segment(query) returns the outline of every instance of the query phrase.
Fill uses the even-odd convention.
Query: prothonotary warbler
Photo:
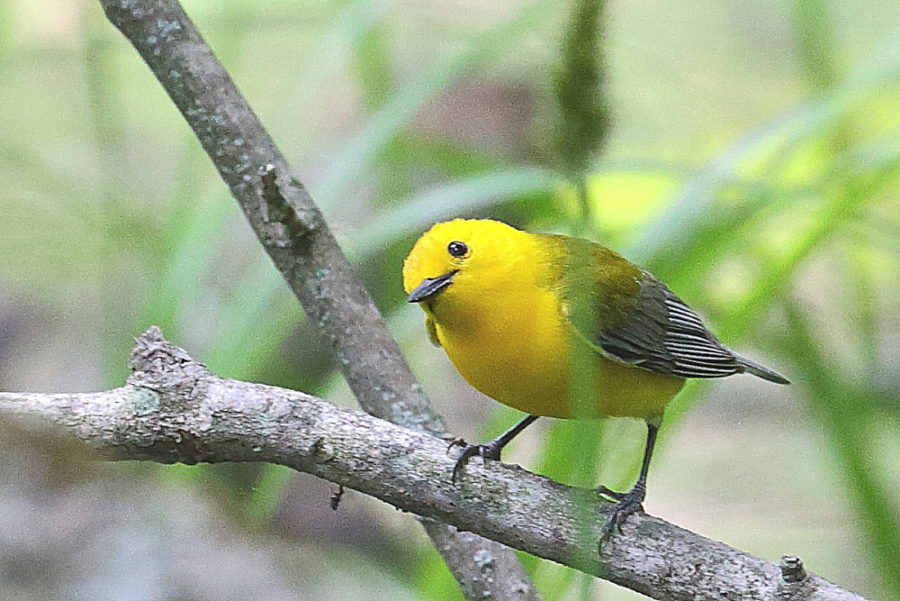
[[[570,398],[573,356],[587,356],[596,385],[590,415],[642,418],[647,423],[647,439],[639,476],[632,489],[622,494],[599,486],[600,493],[616,501],[603,529],[604,538],[630,514],[642,510],[649,464],[665,406],[681,390],[686,378],[717,378],[745,372],[780,385],[790,383],[784,377],[727,349],[705,326],[698,315],[653,275],[597,243],[560,235],[526,233],[498,221],[483,219],[458,219],[435,224],[417,241],[403,264],[403,283],[410,302],[418,303],[425,312],[425,324],[431,342],[442,347],[465,380],[488,397],[529,414],[515,426],[487,444],[471,445],[460,441],[462,451],[453,470],[454,480],[472,455],[499,461],[502,448],[540,416],[562,418],[591,417]]]

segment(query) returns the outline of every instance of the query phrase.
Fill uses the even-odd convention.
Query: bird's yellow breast
[[[446,293],[442,293],[429,309],[438,340],[462,376],[475,388],[498,401],[530,414],[564,418],[585,416],[584,408],[573,409],[569,394],[571,381],[578,376],[571,367],[573,345],[581,344],[588,348],[585,342],[573,337],[573,329],[565,320],[559,297],[552,289],[540,283],[545,279],[535,272],[537,265],[517,262],[498,269],[491,278],[475,280],[475,275],[459,273]],[[650,419],[660,416],[665,406],[684,384],[681,378],[657,374],[611,361],[591,349],[588,356],[596,362],[592,376],[596,382],[596,415],[636,417]]]

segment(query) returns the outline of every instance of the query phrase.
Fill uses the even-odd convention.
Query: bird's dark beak
[[[433,297],[452,283],[452,278],[458,271],[452,271],[445,274],[432,278],[426,278],[409,293],[407,300],[412,303],[416,303],[428,300]]]

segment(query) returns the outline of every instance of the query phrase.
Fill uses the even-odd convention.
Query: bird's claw
[[[448,444],[448,451],[455,447],[461,447],[462,449],[453,467],[451,481],[455,484],[462,471],[463,467],[469,458],[477,455],[481,457],[483,461],[489,459],[500,460],[500,449],[490,443],[486,444],[470,444],[461,438],[456,438]]]
[[[622,492],[614,491],[602,485],[596,487],[596,492],[600,495],[609,499],[616,501],[620,501],[628,494]]]
[[[601,546],[610,538],[614,531],[622,532],[621,527],[629,515],[639,512],[644,513],[642,503],[646,493],[645,489],[636,487],[625,493],[616,492],[600,485],[597,490],[601,495],[609,497],[617,502],[608,510],[603,512],[607,518],[602,528],[599,542]]]

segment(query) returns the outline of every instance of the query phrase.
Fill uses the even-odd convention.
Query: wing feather
[[[708,330],[699,316],[660,281],[613,251],[587,241],[546,234],[541,236],[550,266],[545,273],[558,275],[544,281],[562,300],[562,313],[576,334],[608,359],[657,373],[692,378],[717,378],[745,372],[779,384],[789,384],[784,377],[731,351]],[[577,309],[581,306],[594,308],[593,319],[587,318]]]
[[[640,297],[628,319],[621,323],[601,328],[596,340],[605,355],[611,359],[662,374],[696,378],[712,378],[723,377],[744,371],[744,367],[737,356],[716,339],[694,312],[663,284],[645,271],[640,282]]]

